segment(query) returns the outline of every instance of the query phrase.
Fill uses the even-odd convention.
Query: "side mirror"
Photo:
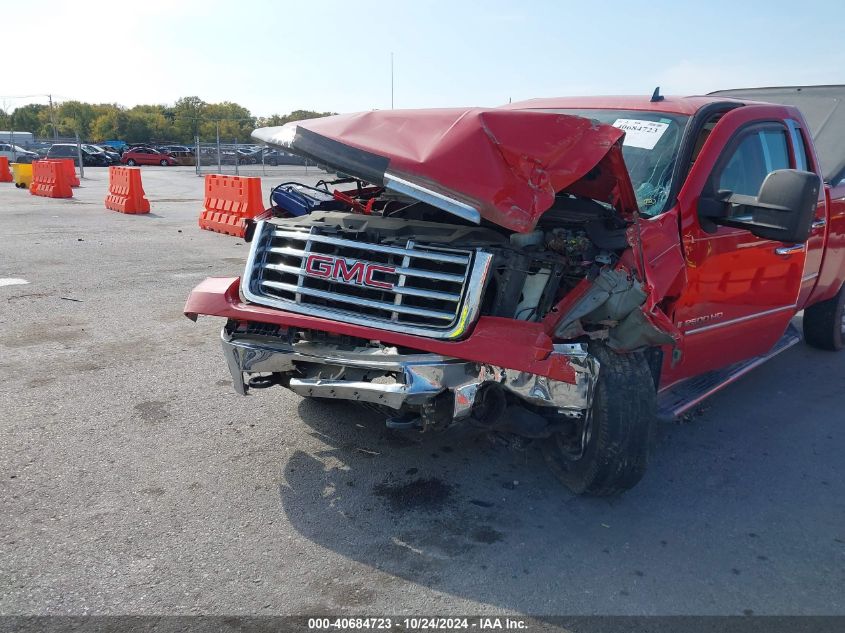
[[[808,239],[815,213],[821,182],[815,173],[786,169],[771,172],[763,182],[756,197],[721,190],[713,196],[700,196],[698,210],[703,230],[713,232],[718,224],[747,229],[755,236],[787,243],[803,243]]]

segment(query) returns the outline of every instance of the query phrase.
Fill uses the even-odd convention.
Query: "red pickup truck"
[[[201,283],[188,298],[185,314],[223,317],[222,347],[238,393],[279,384],[304,397],[345,399],[362,403],[383,415],[389,428],[428,431],[462,425],[534,438],[557,476],[574,492],[607,496],[634,486],[644,474],[656,419],[678,415],[800,339],[790,320],[802,309],[805,341],[834,351],[843,347],[845,255],[845,154],[842,147],[841,87],[786,89],[751,100],[741,93],[690,97],[607,97],[537,99],[500,108],[381,111],[335,116],[256,130],[254,138],[349,176],[341,181],[286,186],[285,195],[297,204],[275,206],[265,219],[250,226],[251,249],[243,278],[212,278]]]

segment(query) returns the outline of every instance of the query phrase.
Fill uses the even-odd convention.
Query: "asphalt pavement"
[[[147,216],[122,215],[104,209],[107,171],[91,167],[71,200],[48,200],[0,183],[0,279],[0,296],[0,614],[216,614],[403,613],[648,614],[845,614],[845,356],[797,345],[722,392],[685,420],[662,426],[649,472],[638,487],[615,499],[573,497],[551,476],[536,448],[496,438],[389,434],[377,415],[349,403],[306,401],[280,388],[236,396],[219,347],[221,321],[204,317],[194,324],[181,314],[190,289],[207,275],[239,276],[248,250],[242,240],[197,229],[203,183],[190,168],[143,168],[143,180],[153,211]],[[313,183],[316,174],[282,169],[263,186],[300,176]]]

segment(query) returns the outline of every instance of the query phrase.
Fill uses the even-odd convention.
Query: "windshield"
[[[584,117],[625,130],[626,134],[623,144],[623,154],[641,213],[647,216],[654,216],[664,211],[668,200],[680,144],[689,116],[659,112],[600,109],[588,110],[564,109],[556,112]]]

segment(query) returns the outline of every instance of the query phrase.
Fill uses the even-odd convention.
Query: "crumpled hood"
[[[624,131],[577,116],[535,111],[473,108],[375,111],[291,122],[283,126],[257,129],[252,138],[300,155],[344,173],[428,203],[477,223],[483,218],[512,231],[527,232],[532,231],[541,215],[552,206],[556,192],[569,192],[612,204],[623,217],[630,217],[638,207],[621,152]]]

